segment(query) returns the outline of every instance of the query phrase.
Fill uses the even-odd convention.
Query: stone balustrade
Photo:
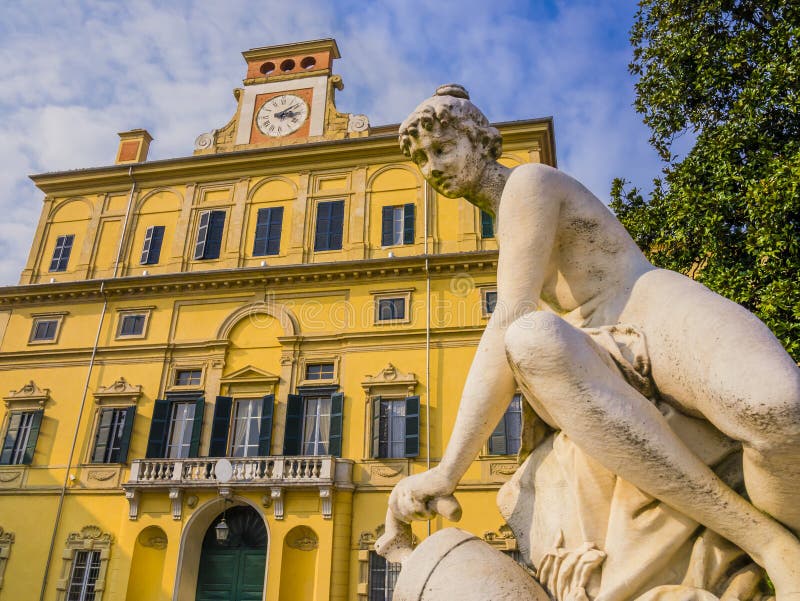
[[[322,512],[325,517],[330,517],[331,511],[332,493],[334,488],[352,488],[352,461],[327,456],[263,457],[231,458],[154,459],[139,459],[132,461],[129,478],[123,487],[130,506],[129,518],[138,519],[140,493],[150,490],[167,489],[172,503],[172,511],[174,519],[181,519],[184,492],[191,489],[218,488],[221,495],[230,496],[235,488],[263,488],[265,492],[264,502],[273,506],[276,519],[283,519],[284,488],[295,488],[318,489],[322,503]]]

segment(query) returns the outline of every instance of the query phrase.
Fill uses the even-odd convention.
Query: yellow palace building
[[[19,285],[0,289],[0,445],[0,601],[322,600],[387,601],[398,569],[371,550],[384,521],[389,491],[400,478],[437,464],[451,430],[466,373],[493,304],[497,251],[491,218],[463,200],[440,199],[398,149],[396,125],[372,127],[365,115],[338,113],[333,97],[343,84],[332,68],[340,53],[332,38],[245,51],[246,73],[230,123],[198,137],[193,156],[148,162],[149,133],[141,129],[122,133],[113,166],[32,176],[44,196],[41,216]],[[495,492],[515,469],[521,429],[520,402],[517,396],[459,488],[464,527],[512,554],[516,546],[495,507]],[[504,137],[503,163],[510,166],[533,160],[555,165],[552,121],[537,119],[496,124]],[[418,539],[447,524],[440,519],[414,525]]]

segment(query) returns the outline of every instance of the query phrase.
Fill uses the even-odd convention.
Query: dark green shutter
[[[120,443],[118,462],[121,463],[127,463],[127,458],[134,424],[136,409],[134,405],[125,409],[125,418],[122,436]]]
[[[30,465],[33,461],[36,446],[44,411],[42,409],[34,412],[23,459],[22,464]]]
[[[304,409],[302,396],[298,395],[289,394],[287,400],[287,408],[283,450],[283,455],[299,455],[301,449],[302,425]]]
[[[233,400],[231,397],[221,396],[217,396],[214,411],[208,456],[213,457],[225,457],[227,453],[228,438]]]
[[[265,395],[262,400],[262,405],[259,432],[259,443],[258,452],[259,456],[266,456],[270,455],[271,449],[271,441],[273,417],[274,405],[274,395]]]
[[[493,216],[489,213],[481,209],[481,238],[494,238],[495,234],[494,229],[494,220]]]
[[[193,420],[191,440],[188,458],[194,458],[198,457],[204,410],[204,397],[199,397],[195,402],[194,416]]]
[[[384,206],[382,209],[382,246],[389,246],[393,244],[393,213],[394,207],[390,206]]]
[[[372,448],[371,457],[376,458],[380,457],[380,419],[381,397],[377,396],[372,398],[372,431],[371,435],[372,441]]]
[[[146,454],[146,458],[164,458],[165,452],[165,446],[170,415],[171,401],[160,399],[155,401],[151,422],[150,430]]]
[[[413,244],[415,235],[415,205],[412,203],[404,205],[404,219],[403,240],[403,244]]]
[[[343,416],[343,393],[338,392],[331,395],[331,401],[330,431],[329,442],[329,454],[337,457],[341,456],[342,448]]]
[[[405,399],[406,406],[405,409],[405,457],[415,457],[419,455],[420,407],[420,396],[412,396]]]

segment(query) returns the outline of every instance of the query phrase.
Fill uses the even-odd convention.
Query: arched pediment
[[[299,324],[293,313],[283,304],[272,301],[267,301],[247,305],[238,309],[229,315],[223,322],[218,331],[217,338],[221,340],[228,339],[235,325],[241,320],[254,315],[265,314],[272,316],[279,322],[285,336],[297,336],[300,332]]]

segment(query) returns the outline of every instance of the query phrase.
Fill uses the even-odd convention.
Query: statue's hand
[[[411,520],[423,520],[430,519],[437,514],[441,515],[452,521],[458,521],[461,516],[461,507],[453,495],[454,485],[434,468],[426,472],[405,478],[396,485],[390,496],[384,533],[375,543],[375,552],[392,562],[403,562],[413,550],[413,536],[410,524]]]
[[[460,520],[462,511],[460,505],[453,495],[455,484],[441,474],[436,467],[425,472],[405,478],[398,483],[392,491],[389,501],[389,510],[397,520],[409,523],[414,520],[429,520],[438,514],[452,521]]]

